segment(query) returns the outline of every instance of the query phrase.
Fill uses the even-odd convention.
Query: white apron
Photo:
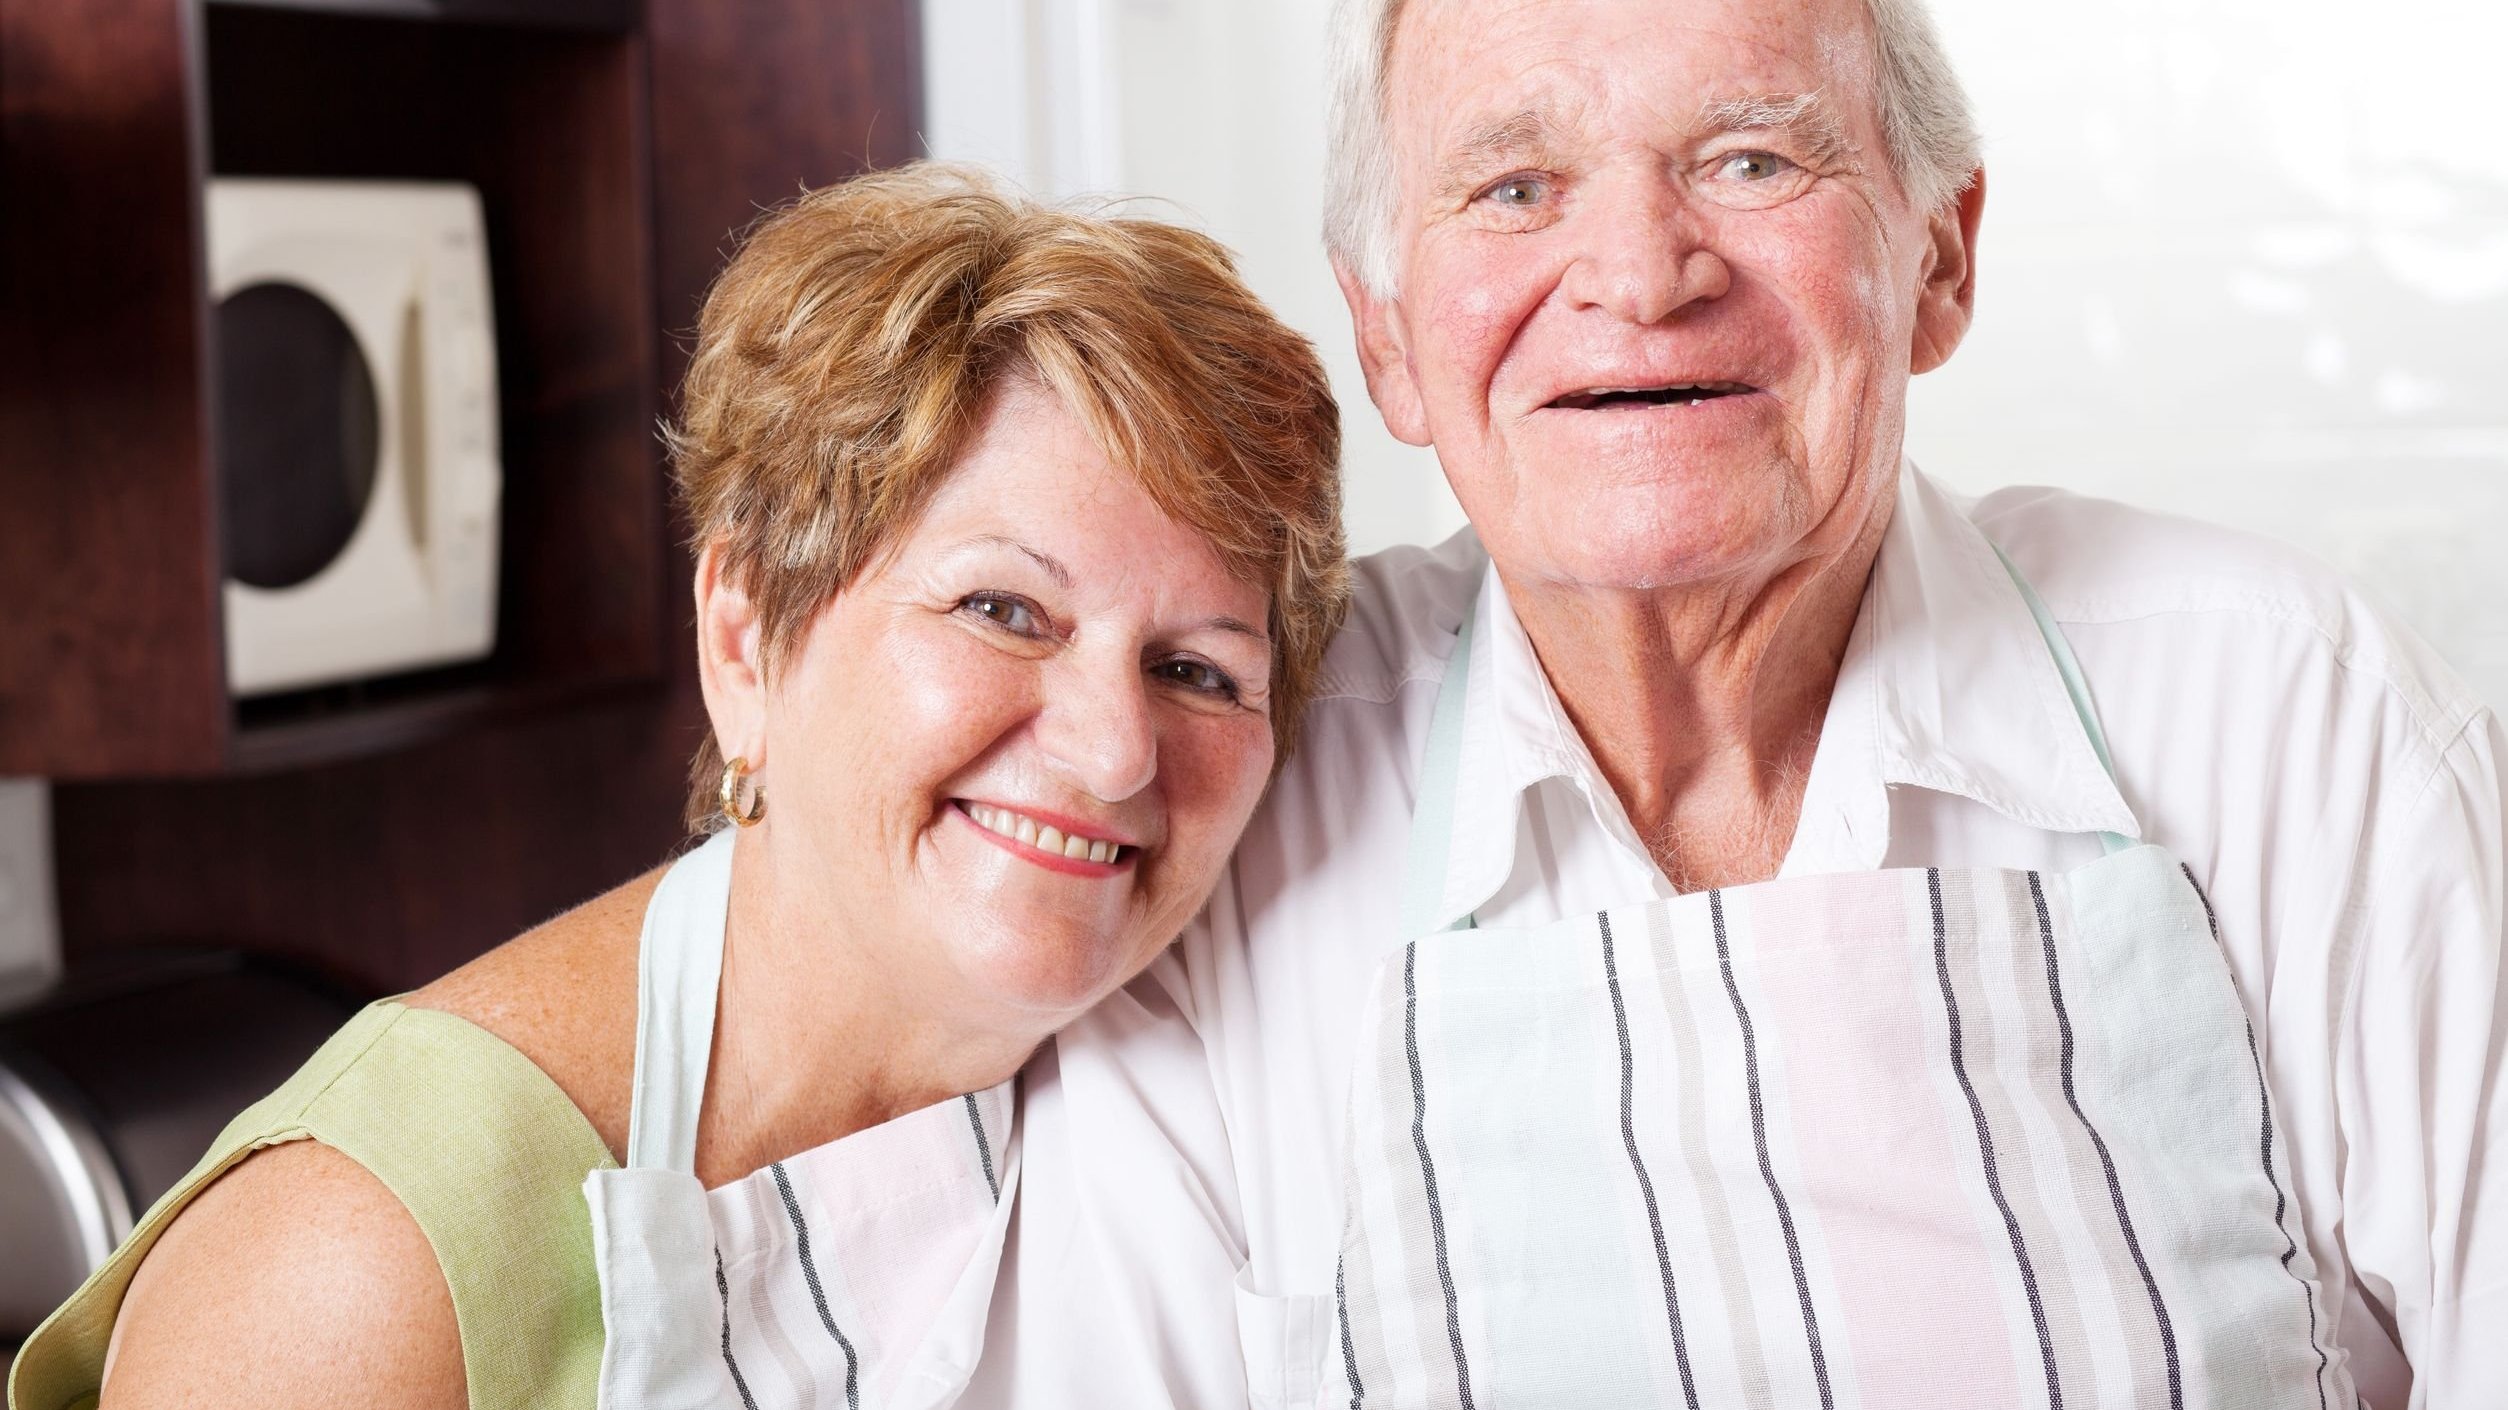
[[[1379,971],[1351,1080],[1343,1247],[1332,1296],[1243,1321],[1256,1406],[1897,1407],[2331,1408],[2355,1403],[2348,1376],[2323,1345],[2324,1316],[2245,1013],[2191,875],[2159,849],[2110,837],[2103,859],[2067,874],[1918,868],[1802,878],[1689,895],[1518,931],[1456,929],[1409,943]],[[1469,613],[1434,713],[1409,873],[1408,929],[1427,929],[1445,866],[1470,645]],[[2108,757],[2075,662],[2051,618],[2015,572],[2103,763]]]
[[[937,1410],[954,1402],[974,1370],[1019,1173],[1011,1084],[937,1104],[775,1164],[709,1192],[692,1170],[717,1003],[735,832],[727,830],[681,858],[665,875],[648,906],[641,941],[636,1058],[626,1166],[586,1177],[605,1331],[599,1391],[602,1410],[696,1410],[705,1407]],[[876,1208],[843,1196],[865,1188],[884,1192]]]

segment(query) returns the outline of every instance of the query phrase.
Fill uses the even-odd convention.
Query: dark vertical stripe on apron
[[[2099,1158],[2121,1234],[2147,1293],[2162,1342],[2171,1410],[2183,1410],[2181,1361],[2170,1317],[2131,1219],[2116,1169],[2106,1143],[2083,1111],[2077,1097],[2074,1076],[2075,1039],[2064,1002],[2050,912],[2039,872],[2029,871],[2027,879],[2041,939],[2048,989],[2060,1036],[2060,1075],[2062,1089],[2068,1104]]]
[[[2260,1146],[2262,1168],[2275,1197],[2274,1223],[2285,1239],[2285,1251],[2279,1262],[2300,1286],[2307,1304],[2310,1346],[2316,1352],[2319,1365],[2315,1376],[2320,1410],[2325,1410],[2327,1403],[2324,1380],[2328,1366],[2328,1356],[2319,1341],[2313,1286],[2293,1268],[2298,1246],[2284,1221],[2288,1200],[2278,1181],[2273,1162],[2273,1125],[2269,1092],[2251,1019],[2246,1022],[2246,1035],[2256,1078],[2262,1116]],[[2217,915],[2190,867],[2181,862],[2181,871],[2202,906],[2217,951],[2220,942]]]
[[[1446,1234],[1433,1163],[1425,1137],[1425,1088],[1417,1036],[1416,941],[1406,947],[1404,973],[1406,1008],[1405,1043],[1414,1100],[1414,1118],[1411,1130],[1424,1184],[1431,1229],[1435,1261],[1444,1299],[1447,1328],[1454,1360],[1460,1410],[1474,1410],[1465,1350],[1460,1330],[1458,1298],[1450,1267]]]
[[[1613,937],[1607,912],[1596,914],[1607,986],[1614,1014],[1620,1061],[1620,1123],[1624,1142],[1648,1217],[1678,1369],[1688,1410],[1698,1410],[1699,1405],[1679,1307],[1676,1284],[1654,1189],[1634,1134],[1634,1089],[1633,1050],[1623,994],[1617,976]]]
[[[728,1299],[728,1285],[719,1250],[715,1254],[715,1268],[718,1293],[722,1301],[721,1352],[745,1410],[758,1410],[757,1404],[739,1368],[731,1347],[731,1334]]]
[[[2003,1221],[2023,1285],[2041,1354],[2051,1410],[2062,1410],[2063,1400],[2053,1347],[2041,1293],[2023,1233],[2002,1188],[1996,1156],[1987,1118],[1964,1062],[1961,1021],[1947,960],[1947,931],[1939,869],[1929,868],[1927,873],[1933,923],[1936,970],[1947,1022],[1949,1057],[1971,1114],[1980,1148],[1984,1177],[1991,1197]]]
[[[1809,1352],[1823,1410],[1833,1410],[1833,1395],[1805,1263],[1789,1204],[1774,1172],[1769,1147],[1753,1025],[1738,986],[1731,956],[1720,889],[1709,892],[1709,906],[1722,979],[1737,1020],[1742,1041],[1748,1100],[1759,1168],[1773,1203],[1788,1252],[1809,1347]]]
[[[977,1146],[983,1172],[994,1200],[998,1203],[1000,1191],[988,1138],[982,1122],[980,1111],[975,1095],[970,1093],[963,1098]]]
[[[825,1328],[841,1349],[846,1361],[845,1391],[848,1410],[859,1410],[858,1362],[855,1349],[833,1320],[812,1256],[807,1226],[783,1166],[778,1162],[769,1167],[786,1212],[795,1232],[797,1255],[818,1316]]]
[[[1345,1261],[1337,1257],[1335,1297],[1341,1347],[1346,1375],[1351,1391],[1349,1402],[1350,1410],[1361,1410],[1364,1392],[1356,1361],[1354,1344],[1350,1329],[1346,1288]]]

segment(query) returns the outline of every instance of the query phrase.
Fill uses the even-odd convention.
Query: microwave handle
[[[480,556],[494,559],[501,484],[495,351],[490,321],[488,263],[482,242],[473,233],[440,247],[415,319],[423,355],[411,358],[405,394],[410,416],[428,430],[420,489],[424,554],[432,576],[446,586],[483,581],[474,564]]]

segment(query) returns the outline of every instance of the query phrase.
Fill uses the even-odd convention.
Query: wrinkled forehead
[[[1820,114],[1860,140],[1877,137],[1874,36],[1867,0],[1405,0],[1388,54],[1385,77],[1388,126],[1405,165],[1433,158],[1515,124],[1604,138],[1623,127],[1631,138],[1710,128],[1739,104],[1815,96]]]

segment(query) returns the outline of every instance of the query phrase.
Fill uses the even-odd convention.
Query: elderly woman
[[[709,740],[697,769],[705,843],[412,995],[367,1009],[275,1094],[250,1110],[21,1355],[11,1401],[23,1410],[173,1406],[649,1406],[946,1402],[973,1363],[944,1314],[984,1305],[1019,1174],[1012,1076],[1044,1038],[1139,971],[1197,911],[1281,758],[1342,605],[1334,408],[1312,349],[1266,313],[1213,242],[1170,226],[1048,211],[929,165],[818,191],[760,225],[709,296],[671,450],[699,549],[693,597]],[[866,1164],[901,1197],[867,1210],[837,1196]],[[927,1277],[933,1248],[964,1250],[956,1284]]]

